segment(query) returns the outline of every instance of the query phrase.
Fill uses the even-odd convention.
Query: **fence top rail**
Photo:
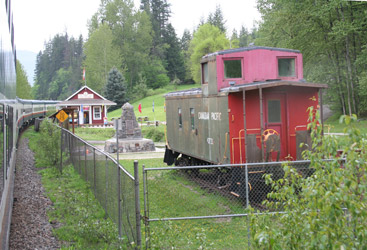
[[[257,166],[262,165],[260,166],[278,165],[280,166],[284,164],[296,165],[307,164],[311,163],[311,161],[309,160],[302,160],[298,161],[291,161],[271,162],[263,162],[253,163],[233,164],[212,165],[188,166],[176,167],[167,167],[151,168],[147,168],[143,165],[143,171],[167,170],[174,170],[193,169],[202,169],[215,168],[236,167],[244,167],[249,166],[247,167]],[[345,161],[344,157],[339,159],[325,159],[322,161],[331,161],[336,160],[341,161]]]
[[[133,180],[135,180],[135,179],[120,163],[119,164],[115,158],[114,158],[109,154],[101,150],[96,147],[78,136],[74,134],[68,130],[57,125],[55,126],[59,127],[62,131],[69,133],[72,137],[73,136],[82,142],[86,145],[92,148],[97,151],[116,164],[127,176]]]

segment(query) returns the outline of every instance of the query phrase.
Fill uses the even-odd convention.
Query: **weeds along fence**
[[[60,166],[62,171],[62,167],[68,164],[72,164],[74,168],[80,175],[90,186],[96,198],[104,208],[106,213],[118,226],[119,234],[120,238],[126,238],[129,246],[133,245],[140,249],[141,243],[140,213],[139,194],[139,190],[138,165],[136,161],[134,164],[134,177],[129,173],[112,157],[80,138],[76,136],[69,131],[61,128],[61,150],[60,154],[61,162]]]
[[[248,205],[262,213],[280,212],[280,210],[270,212],[261,202],[267,199],[267,195],[271,190],[271,186],[265,183],[264,174],[271,174],[273,181],[284,177],[283,162],[269,162],[267,163],[251,163],[239,165],[214,165],[181,167],[143,168],[144,201],[146,240],[146,246],[156,249],[165,249],[169,247],[198,249],[202,248],[231,249],[246,249],[250,248],[249,242],[251,230],[251,226],[248,220]],[[295,161],[288,164],[305,178],[313,174],[313,169],[309,167],[310,161]]]

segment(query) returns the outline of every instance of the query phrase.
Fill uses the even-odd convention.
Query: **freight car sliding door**
[[[271,129],[276,131],[279,135],[280,139],[280,160],[282,160],[288,155],[287,148],[287,118],[286,95],[281,93],[264,93],[264,108],[265,106],[264,112],[265,130],[269,129],[270,134],[271,133]],[[272,153],[272,160],[276,159],[276,153]]]

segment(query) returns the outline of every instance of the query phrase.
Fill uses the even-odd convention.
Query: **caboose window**
[[[242,71],[241,60],[224,60],[224,74],[225,78],[242,78]]]
[[[182,112],[181,108],[178,108],[178,112],[179,124],[179,128],[182,128]]]
[[[202,66],[202,84],[207,84],[209,80],[208,71],[208,63],[203,63]]]
[[[281,121],[281,109],[280,100],[268,100],[268,105],[267,103],[268,109],[268,122],[271,123],[280,123]]]
[[[295,58],[279,58],[278,61],[278,71],[279,77],[295,77]]]
[[[195,120],[194,122],[195,118],[194,120],[195,116],[195,110],[194,108],[190,108],[190,112],[191,124],[191,129],[194,130],[195,128],[195,122],[194,124]]]

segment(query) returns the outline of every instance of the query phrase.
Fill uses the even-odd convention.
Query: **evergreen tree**
[[[183,55],[181,51],[180,45],[174,29],[172,25],[168,24],[164,38],[164,42],[168,45],[167,49],[165,51],[165,61],[167,65],[166,67],[167,73],[171,81],[176,78],[181,79],[179,80],[183,81],[185,77],[185,69],[184,64]]]
[[[185,29],[184,31],[180,42],[181,48],[184,51],[188,51],[190,43],[192,38],[191,34],[189,30]]]
[[[225,34],[226,32],[225,24],[226,22],[224,19],[224,18],[221,7],[222,6],[218,5],[217,4],[215,12],[209,14],[207,22],[214,26],[218,27],[221,31],[221,32]]]
[[[236,29],[233,29],[232,34],[230,40],[230,48],[238,48],[239,46],[239,39]]]
[[[104,94],[107,99],[116,103],[118,104],[114,106],[112,106],[108,109],[111,111],[122,107],[128,100],[127,95],[126,97],[125,79],[121,73],[115,68],[111,69],[108,75],[108,80]]]
[[[155,35],[154,44],[157,45],[162,45],[162,40],[166,30],[168,24],[169,18],[171,15],[170,4],[167,3],[167,0],[151,0],[151,19],[153,30]]]
[[[239,47],[247,47],[249,45],[250,37],[249,37],[250,35],[246,27],[242,25],[239,36]]]
[[[150,10],[150,0],[143,0],[139,1],[141,2],[140,6],[140,10],[144,11],[148,14],[150,15],[151,11]]]
[[[77,41],[73,37],[69,37],[67,33],[63,35],[58,34],[45,44],[45,49],[38,54],[37,57],[35,73],[35,84],[33,90],[36,99],[61,99],[60,95],[65,96],[69,96],[79,88],[81,84],[82,73],[81,70],[81,66],[83,55],[83,38],[81,35]],[[58,73],[61,68],[64,72],[68,71],[68,73],[62,75],[64,80],[60,81]],[[50,91],[51,83],[55,84],[63,82],[63,86],[52,86],[52,91]],[[69,78],[64,79],[65,75]]]

